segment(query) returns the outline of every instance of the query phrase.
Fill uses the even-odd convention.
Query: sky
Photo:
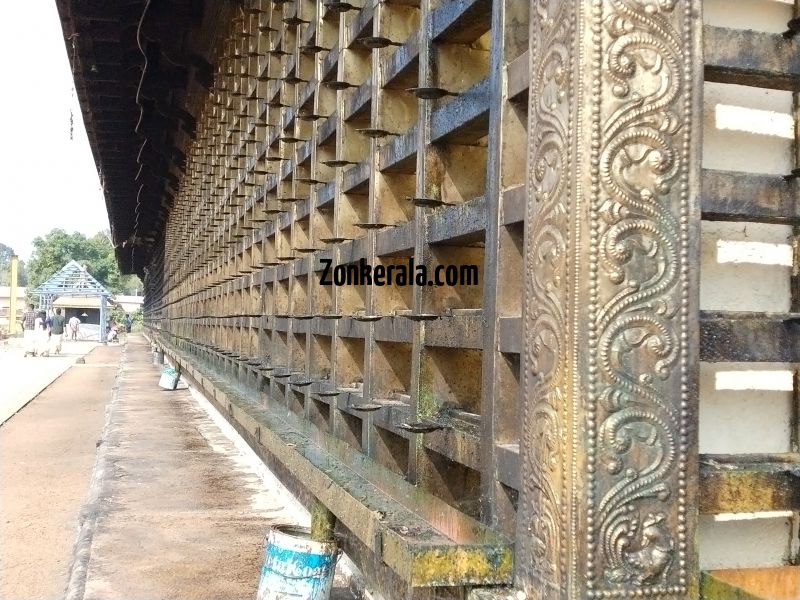
[[[84,127],[56,7],[54,0],[0,1],[0,115],[0,183],[0,242],[12,247],[21,258],[28,260],[32,251],[32,240],[56,228],[92,235],[109,227],[101,188]],[[70,139],[70,108],[73,114],[73,139]]]

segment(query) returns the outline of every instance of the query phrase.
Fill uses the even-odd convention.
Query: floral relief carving
[[[532,60],[533,70],[530,98],[529,181],[531,200],[528,204],[526,248],[525,330],[531,341],[523,358],[523,384],[535,400],[525,405],[522,436],[530,442],[522,447],[527,454],[521,458],[530,465],[530,474],[523,482],[520,528],[521,553],[534,558],[524,566],[527,578],[539,582],[539,598],[560,598],[566,586],[566,511],[568,507],[565,466],[567,414],[564,409],[567,396],[567,305],[570,172],[569,136],[572,78],[570,53],[572,14],[569,4],[542,0],[535,3],[532,25],[536,29]]]
[[[695,242],[688,219],[694,199],[690,193],[693,87],[695,29],[701,28],[693,0],[531,0],[528,202],[526,217],[525,340],[522,369],[524,396],[521,454],[522,471],[519,509],[518,576],[529,598],[686,597],[692,561],[687,522],[687,466],[691,447],[693,378],[688,337],[690,301],[688,247]]]
[[[602,576],[604,587],[647,586],[652,592],[677,579],[672,574],[676,545],[671,533],[677,526],[676,505],[681,419],[673,390],[679,389],[682,376],[680,359],[680,283],[686,267],[680,255],[680,205],[674,192],[688,166],[682,144],[688,116],[681,113],[684,83],[682,35],[676,28],[676,1],[609,0],[603,3],[602,27],[594,31],[602,56],[600,83],[608,91],[598,99],[602,107],[594,126],[599,129],[601,141],[595,175],[600,184],[592,217],[598,252],[593,306],[596,340],[592,357],[597,369],[590,369],[590,387],[595,390],[597,470],[590,473],[593,494],[590,505],[592,520],[589,535],[601,550],[593,576]]]

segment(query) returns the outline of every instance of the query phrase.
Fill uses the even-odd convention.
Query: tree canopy
[[[10,276],[11,256],[16,253],[12,248],[4,244],[0,243],[0,286],[6,286],[10,285]],[[27,282],[25,266],[24,262],[20,260],[18,267],[18,286],[25,286]]]
[[[34,251],[27,265],[28,287],[31,291],[43,283],[71,260],[75,260],[110,291],[116,294],[130,294],[140,286],[140,280],[135,276],[123,276],[119,271],[111,242],[107,233],[101,232],[89,237],[77,232],[71,234],[61,229],[54,229],[43,237],[38,237],[33,240]]]

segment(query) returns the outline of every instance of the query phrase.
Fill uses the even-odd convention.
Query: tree
[[[33,240],[34,251],[27,265],[28,287],[31,291],[43,283],[70,261],[74,260],[85,267],[89,273],[113,293],[130,293],[139,287],[140,283],[136,276],[123,276],[119,271],[111,242],[107,234],[100,232],[89,238],[78,232],[70,234],[61,229],[55,229],[43,237],[38,237]]]
[[[10,277],[11,257],[15,254],[13,248],[1,243],[0,244],[0,286],[6,286],[10,285]],[[25,286],[27,282],[25,266],[25,262],[20,260],[18,264],[18,286]]]

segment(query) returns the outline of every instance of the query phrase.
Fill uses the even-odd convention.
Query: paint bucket
[[[310,539],[310,532],[308,528],[291,525],[278,525],[271,528],[265,543],[265,560],[262,569],[257,596],[257,600],[327,600],[329,597],[338,556],[338,548],[335,542],[318,542]]]
[[[165,389],[170,390],[175,390],[178,384],[179,376],[177,370],[171,367],[165,367],[162,372],[159,382],[159,386]]]

